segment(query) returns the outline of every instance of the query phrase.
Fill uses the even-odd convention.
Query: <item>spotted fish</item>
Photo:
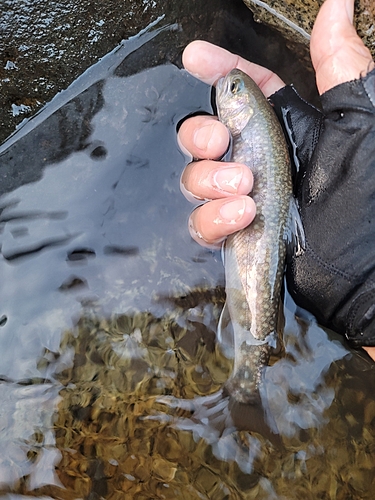
[[[271,106],[259,88],[250,77],[238,69],[234,69],[226,76],[218,81],[216,89],[216,100],[219,118],[228,128],[232,136],[232,161],[243,163],[251,169],[254,179],[254,185],[251,195],[256,204],[257,212],[254,221],[246,228],[228,237],[223,248],[226,284],[226,303],[223,313],[223,317],[229,314],[234,342],[234,364],[233,371],[226,385],[227,392],[237,401],[243,403],[251,403],[257,401],[264,367],[268,364],[271,348],[276,345],[277,338],[276,327],[286,252],[286,240],[293,201],[290,162],[287,146],[280,124]]]

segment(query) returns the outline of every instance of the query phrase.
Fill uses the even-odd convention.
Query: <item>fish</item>
[[[219,120],[230,130],[232,152],[231,161],[243,163],[252,171],[254,183],[251,195],[256,205],[256,216],[249,226],[229,236],[223,245],[223,257],[225,272],[226,301],[219,323],[219,329],[230,322],[233,339],[233,370],[224,386],[228,394],[239,403],[251,404],[260,401],[259,393],[264,375],[264,369],[268,365],[272,349],[278,345],[277,324],[281,291],[285,264],[288,233],[294,200],[293,196],[290,159],[284,133],[271,105],[253,80],[239,69],[234,69],[216,83],[216,103]]]

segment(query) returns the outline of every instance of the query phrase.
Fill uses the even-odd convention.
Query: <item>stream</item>
[[[188,235],[187,220],[191,207],[180,193],[180,175],[188,159],[177,147],[176,130],[183,119],[194,113],[212,113],[210,87],[198,81],[181,68],[181,48],[200,33],[185,31],[185,21],[170,22],[162,15],[145,30],[118,45],[15,131],[0,147],[0,395],[0,498],[19,500],[25,496],[56,499],[287,499],[372,499],[375,485],[375,366],[364,353],[350,349],[341,337],[320,327],[309,313],[297,307],[285,290],[282,327],[284,352],[274,356],[265,373],[261,408],[234,405],[221,390],[231,371],[232,360],[227,358],[216,341],[217,324],[224,301],[224,274],[220,254],[198,246]],[[226,33],[221,26],[226,10],[218,11],[217,34],[205,37],[235,50],[240,45],[244,55],[282,73],[286,81],[301,82],[303,96],[317,102],[312,75],[273,32],[231,12],[234,21]],[[240,25],[242,36],[235,36]],[[241,44],[245,32],[248,42]]]

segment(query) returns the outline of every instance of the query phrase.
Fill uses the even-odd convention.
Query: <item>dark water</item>
[[[296,308],[287,294],[284,305],[284,354],[276,357],[266,372],[261,411],[235,407],[221,391],[232,365],[215,343],[217,322],[223,303],[223,269],[219,256],[192,243],[185,225],[190,207],[179,192],[179,178],[186,161],[176,144],[176,128],[181,119],[192,112],[210,112],[211,89],[183,72],[173,58],[165,58],[155,43],[163,37],[181,43],[179,27],[172,27],[153,38],[155,31],[125,43],[82,76],[4,144],[0,151],[0,236],[1,240],[0,329],[0,492],[3,498],[33,496],[42,498],[217,499],[373,499],[375,446],[374,366],[365,356],[350,351],[335,334],[323,331],[307,313]]]

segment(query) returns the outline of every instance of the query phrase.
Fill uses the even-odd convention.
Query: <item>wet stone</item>
[[[206,2],[199,0],[183,3],[170,1],[166,4],[157,0],[109,0],[102,2],[96,0],[40,1],[32,3],[22,0],[4,0],[0,5],[0,23],[2,35],[0,41],[0,143],[24,120],[29,118],[60,91],[67,88],[78,76],[107,53],[115,48],[120,42],[137,33],[162,15],[164,24],[178,22],[183,28],[186,37],[179,46],[162,47],[157,54],[143,56],[144,64],[155,64],[156,59],[176,60],[185,45],[194,38],[204,38],[226,46],[230,42],[235,51],[242,52],[245,45],[251,41],[231,41],[225,32],[224,21],[230,24],[234,14],[240,11],[241,0],[232,0],[229,4],[222,0],[207,8]],[[91,158],[99,162],[107,155],[104,145],[98,144],[90,150]],[[129,56],[128,67],[139,63]],[[231,24],[238,33],[238,19]]]
[[[0,6],[1,37],[0,42],[0,107],[3,111],[0,117],[0,123],[4,133],[11,131],[13,126],[32,114],[59,91],[64,88],[96,60],[115,47],[121,40],[137,33],[140,26],[145,26],[158,17],[157,1],[138,2],[133,0],[109,1],[104,2],[88,0],[48,1],[28,2],[21,0],[4,0]]]
[[[267,24],[275,28],[282,33],[289,42],[293,44],[297,42],[301,44],[301,51],[305,50],[307,52],[309,44],[309,38],[315,20],[320,7],[323,3],[323,0],[266,0],[260,3],[258,0],[244,0],[244,2],[253,12],[256,20]],[[373,2],[366,0],[356,0],[355,5],[354,24],[358,33],[372,53],[375,58],[375,40],[374,36],[375,24],[375,7]]]

